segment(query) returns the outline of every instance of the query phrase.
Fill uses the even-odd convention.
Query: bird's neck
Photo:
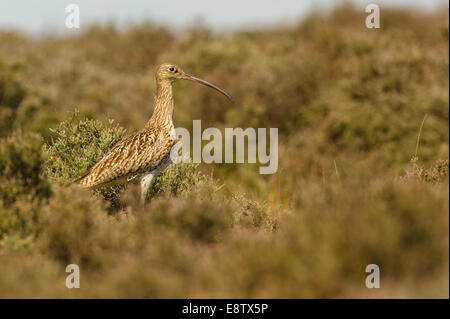
[[[155,100],[155,105],[153,113],[146,125],[146,128],[153,127],[161,127],[169,129],[173,129],[173,123],[172,119],[173,111],[173,105],[172,86],[170,81],[167,80],[163,81],[157,81],[156,95]]]

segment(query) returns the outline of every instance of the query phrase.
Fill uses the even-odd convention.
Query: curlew
[[[126,183],[136,180],[140,180],[141,192],[140,201],[144,205],[146,196],[153,179],[171,164],[170,153],[176,141],[176,136],[172,118],[173,110],[172,83],[176,80],[180,79],[193,81],[205,85],[218,91],[224,95],[232,102],[232,98],[223,90],[212,84],[188,74],[175,64],[164,63],[159,66],[156,73],[156,91],[154,111],[144,128],[136,133],[121,140],[98,162],[86,172],[76,179],[83,187],[93,188],[105,185]]]

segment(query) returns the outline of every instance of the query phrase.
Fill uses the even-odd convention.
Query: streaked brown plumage
[[[184,79],[200,83],[215,89],[222,93],[231,101],[231,97],[221,89],[205,81],[184,73],[181,68],[173,64],[165,63],[157,67],[156,80],[157,85],[154,111],[151,117],[143,129],[119,142],[96,164],[76,180],[84,187],[95,187],[108,184],[126,183],[136,178],[140,178],[141,186],[141,202],[145,203],[145,198],[153,178],[170,164],[170,152],[176,141],[175,131],[172,119],[173,109],[172,84],[176,79]]]

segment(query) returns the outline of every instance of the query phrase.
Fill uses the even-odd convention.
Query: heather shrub
[[[51,193],[50,185],[43,173],[45,159],[41,149],[42,141],[41,136],[37,134],[16,132],[12,136],[6,137],[0,139],[0,203],[3,205],[9,205],[20,199],[24,199],[30,201],[47,199]]]
[[[46,225],[48,213],[42,205],[36,201],[28,201],[21,199],[12,204],[6,205],[0,201],[0,252],[9,251],[32,250],[36,247],[36,240]]]
[[[51,196],[52,192],[50,183],[42,173],[44,158],[41,147],[42,141],[40,135],[33,133],[24,133],[14,132],[11,136],[0,138],[0,251],[31,250],[35,245],[35,239],[45,225],[47,215],[43,206]]]
[[[58,187],[55,191],[55,195],[50,201],[46,208],[48,212],[48,221],[39,240],[43,252],[63,264],[75,263],[84,266],[96,268],[101,267],[105,261],[104,257],[109,249],[116,249],[121,236],[125,235],[126,229],[120,230],[120,223],[106,213],[106,207],[104,202],[98,198],[92,198],[89,192],[75,185],[64,187]]]
[[[47,98],[41,96],[36,92],[25,88],[18,79],[22,71],[20,66],[14,65],[7,65],[0,60],[0,137],[10,135],[14,130],[19,129],[26,132],[36,132],[42,135],[45,139],[49,137],[49,127],[57,122],[57,114],[52,110],[51,101]]]
[[[142,221],[141,219],[137,222],[151,222],[154,228],[163,228],[163,233],[168,232],[173,232],[179,234],[179,236],[196,241],[208,243],[217,242],[232,225],[232,211],[227,204],[203,199],[191,194],[185,198],[168,198],[162,197],[154,202],[145,210],[152,214]]]
[[[54,107],[49,99],[36,93],[30,93],[22,102],[16,113],[14,124],[16,128],[26,132],[35,132],[41,135],[45,143],[51,140],[52,134],[50,128],[58,124],[60,115],[55,112]]]
[[[369,295],[374,292],[364,292],[365,266],[372,263],[379,265],[384,274],[384,285],[397,285],[401,281],[413,281],[413,286],[422,287],[416,279],[426,273],[430,274],[440,270],[448,256],[448,201],[448,187],[442,184],[438,191],[430,189],[428,185],[396,183],[374,180],[367,183],[363,180],[330,183],[326,185],[310,184],[302,190],[304,200],[296,204],[292,212],[279,217],[279,227],[273,236],[246,231],[234,232],[225,246],[219,251],[209,256],[215,261],[214,265],[200,269],[200,273],[209,278],[214,278],[211,285],[200,288],[194,296],[213,296],[218,298],[235,297],[266,298],[275,296],[289,298],[325,298],[345,294],[346,289]],[[416,294],[427,294],[426,287],[416,290]],[[389,291],[394,296],[397,292],[393,289]]]
[[[18,107],[26,95],[26,90],[17,80],[15,76],[15,72],[9,67],[3,63],[0,58],[0,137],[9,135],[13,127],[14,121]]]
[[[265,203],[261,203],[254,200],[250,199],[242,194],[238,194],[234,196],[232,201],[234,214],[233,215],[234,220],[234,224],[243,227],[251,228],[256,230],[260,229],[264,229],[268,231],[276,231],[278,223],[276,212],[276,210],[270,210]]]
[[[3,275],[0,278],[0,296],[3,298],[45,298],[51,296],[57,297],[62,296],[70,297],[70,293],[64,284],[66,274],[63,268],[55,262],[45,257],[37,252],[16,252],[7,254],[4,253],[0,254],[0,271]],[[18,271],[18,265],[20,265],[20,271]]]

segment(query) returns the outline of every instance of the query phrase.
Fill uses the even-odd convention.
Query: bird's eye
[[[175,68],[174,67],[170,67],[167,69],[171,72],[175,72]]]

